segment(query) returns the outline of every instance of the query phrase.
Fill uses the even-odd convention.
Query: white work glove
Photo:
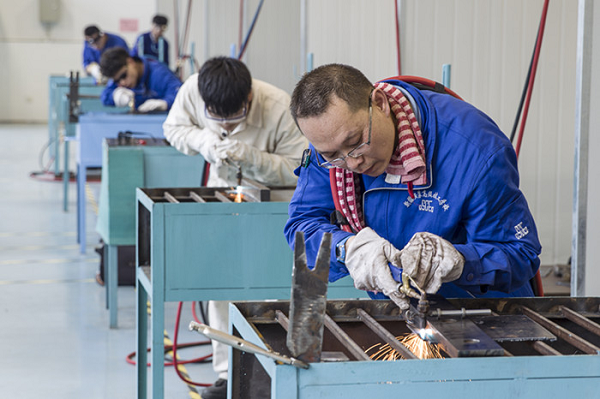
[[[134,99],[135,95],[133,91],[127,88],[123,87],[117,87],[113,92],[113,99],[115,106],[120,107],[124,107],[129,106]]]
[[[161,99],[151,99],[147,100],[138,107],[138,111],[143,113],[147,112],[158,111],[166,111],[168,107],[168,105],[166,101]]]
[[[222,159],[216,149],[216,147],[221,141],[220,135],[213,131],[205,129],[202,132],[193,134],[189,140],[188,146],[202,155],[206,161],[217,166],[221,165]]]
[[[372,291],[381,291],[391,299],[401,310],[405,310],[409,308],[409,300],[397,289],[400,283],[395,281],[392,276],[388,263],[390,262],[395,265],[396,258],[398,260],[401,252],[389,242],[367,227],[363,229],[354,237],[347,241],[346,256],[345,263],[357,289]]]
[[[442,283],[454,281],[460,277],[463,271],[465,260],[461,253],[457,251],[451,243],[437,235],[425,232],[420,232],[413,235],[408,243],[402,250],[400,256],[400,265],[405,273],[411,276],[419,286],[422,289],[431,294],[436,293],[440,288]]]
[[[94,62],[87,65],[86,70],[86,71],[89,75],[93,76],[96,81],[97,84],[105,84],[107,79],[102,75],[101,70],[99,64]]]
[[[261,151],[252,146],[234,139],[226,138],[216,145],[216,151],[220,159],[226,160],[235,165],[244,165],[251,168],[257,165],[256,151]]]

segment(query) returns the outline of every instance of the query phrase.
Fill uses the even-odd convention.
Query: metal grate
[[[440,345],[446,357],[499,356],[528,356],[532,355],[555,356],[563,355],[600,354],[600,298],[527,298],[464,300],[448,300],[433,297],[428,323],[433,330],[433,337]],[[366,349],[379,342],[388,344],[408,359],[415,359],[414,355],[398,342],[397,337],[411,332],[394,304],[388,301],[329,301],[327,305],[326,330],[323,340],[323,353],[342,352],[349,360],[372,360],[364,354]],[[288,320],[289,302],[284,301],[262,303],[254,302],[235,304],[249,323],[261,333],[267,346],[280,353],[290,355],[285,343]],[[490,316],[467,316],[473,310],[489,310]],[[439,308],[442,313],[452,308],[456,311],[445,313],[451,316],[435,316]]]

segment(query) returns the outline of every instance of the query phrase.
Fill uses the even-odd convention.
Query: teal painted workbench
[[[80,252],[85,254],[86,246],[86,205],[85,186],[87,178],[87,168],[101,167],[103,158],[102,143],[105,138],[116,138],[120,132],[130,131],[136,133],[136,137],[144,138],[150,141],[164,138],[162,126],[167,114],[163,112],[154,114],[126,114],[104,113],[88,113],[80,116],[76,134],[77,148],[77,225],[78,231],[77,238],[80,245]]]
[[[565,342],[547,342],[548,346],[560,354],[537,353],[527,341],[527,328],[516,328],[512,332],[523,338],[522,342],[503,343],[511,351],[511,356],[467,357],[386,361],[358,360],[326,329],[323,350],[346,354],[348,358],[344,360],[312,363],[307,370],[277,363],[271,358],[230,349],[229,364],[229,398],[256,398],[287,399],[340,398],[490,398],[495,399],[598,398],[600,383],[600,354],[586,354]],[[290,356],[286,344],[286,332],[275,320],[274,315],[277,309],[285,315],[289,315],[289,301],[231,303],[229,320],[230,332],[256,345]],[[373,345],[382,345],[385,341],[367,326],[355,309],[362,309],[397,336],[407,334],[408,330],[398,313],[397,307],[390,301],[334,301],[328,301],[327,313],[359,348],[365,350]],[[450,299],[456,309],[489,309],[500,315],[519,314],[522,304],[541,313],[568,330],[581,336],[585,330],[559,313],[558,304],[573,309],[598,323],[600,298],[546,298],[516,298],[486,299],[483,305],[476,299]],[[586,338],[592,343],[598,343],[598,333],[587,332]],[[545,301],[555,301],[556,307],[535,306]],[[448,318],[445,323],[459,323],[460,319]],[[374,313],[373,309],[384,309],[386,312]],[[495,330],[507,325],[493,324]],[[494,300],[497,305],[489,306]]]
[[[153,139],[149,138],[135,139],[128,140],[108,139],[103,140],[103,164],[98,217],[96,229],[105,243],[107,301],[111,328],[117,326],[117,284],[118,268],[117,256],[118,246],[135,245],[136,237],[135,227],[136,223],[136,187],[149,188],[169,186],[178,187],[200,186],[204,168],[204,160],[200,155],[190,156],[182,154],[162,139]]]
[[[152,381],[151,387],[153,399],[164,398],[164,302],[176,301],[289,299],[291,290],[292,252],[284,238],[283,229],[288,217],[288,204],[293,190],[270,190],[270,202],[231,203],[215,201],[216,191],[225,190],[205,187],[197,189],[137,189],[137,271],[136,275],[137,301],[137,370],[138,398],[147,398],[147,364],[148,329],[147,300],[151,302],[150,337]],[[354,289],[352,279],[344,278],[329,287],[329,296],[339,298],[356,298],[365,296],[364,292]],[[190,191],[208,202],[196,202]],[[174,197],[182,202],[178,203],[167,202]]]
[[[48,143],[48,149],[51,157],[54,161],[54,176],[60,176],[60,143],[63,142],[63,169],[62,174],[64,181],[63,210],[67,212],[68,206],[67,188],[69,173],[69,141],[73,140],[76,134],[76,128],[78,121],[71,120],[70,103],[69,96],[73,82],[69,76],[50,75],[49,80]],[[79,77],[76,83],[75,90],[78,97],[74,103],[76,107],[72,111],[73,116],[77,117],[85,112],[125,113],[130,110],[126,107],[109,107],[102,104],[100,95],[106,86],[96,84],[92,77]]]

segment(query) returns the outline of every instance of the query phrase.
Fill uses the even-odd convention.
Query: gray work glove
[[[367,227],[363,229],[354,237],[347,241],[346,256],[345,264],[354,282],[355,287],[362,290],[383,292],[386,295],[402,310],[408,309],[409,305],[409,300],[401,293],[398,290],[399,283],[393,279],[388,263],[396,265],[396,261],[400,256],[400,251],[389,242]]]
[[[168,107],[168,103],[164,100],[160,99],[150,99],[148,100],[147,100],[138,107],[138,111],[143,113],[155,111],[166,111]]]
[[[457,251],[451,243],[437,235],[425,232],[420,232],[415,234],[402,250],[400,256],[400,262],[403,271],[412,277],[422,290],[431,294],[436,293],[440,288],[442,283],[454,281],[460,277],[463,271],[465,260],[461,253]]]

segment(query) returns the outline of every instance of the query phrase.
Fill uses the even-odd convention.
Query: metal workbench
[[[138,398],[147,398],[147,362],[148,330],[147,301],[151,303],[150,329],[151,367],[152,374],[151,389],[153,399],[164,398],[164,303],[174,301],[289,299],[291,289],[292,253],[283,235],[283,227],[288,218],[288,204],[293,190],[271,190],[269,202],[238,203],[213,201],[219,188],[202,188],[194,189],[137,189],[137,284],[137,368]],[[364,292],[355,289],[351,279],[345,277],[329,287],[329,297],[356,298],[365,296]],[[179,203],[168,202],[177,199]]]
[[[162,125],[167,115],[166,113],[148,114],[125,114],[103,113],[88,113],[80,116],[76,134],[77,148],[77,237],[81,253],[85,253],[86,247],[86,206],[85,185],[87,177],[87,169],[102,166],[102,143],[105,138],[116,138],[119,132],[131,131],[142,134],[137,137],[156,138],[164,138]]]
[[[107,292],[107,304],[109,311],[109,324],[112,329],[117,326],[118,308],[117,298],[118,272],[117,252],[119,246],[132,246],[136,244],[136,188],[177,187],[189,187],[200,186],[204,168],[204,160],[201,155],[187,156],[172,147],[163,139],[152,139],[137,137],[125,137],[121,139],[108,138],[103,140],[103,163],[98,216],[96,229],[105,243],[105,280]]]
[[[466,398],[483,397],[495,399],[514,398],[597,398],[600,385],[600,355],[597,351],[600,340],[600,331],[592,325],[588,331],[565,317],[563,307],[573,310],[574,319],[586,319],[597,325],[600,315],[600,298],[585,298],[546,297],[540,298],[464,299],[449,300],[458,309],[491,309],[496,315],[511,315],[530,314],[521,309],[526,307],[567,329],[569,333],[557,334],[558,340],[541,345],[547,350],[541,351],[523,336],[525,330],[516,329],[521,340],[503,343],[504,348],[511,352],[503,356],[463,357],[448,357],[440,359],[415,359],[390,361],[365,359],[358,360],[329,332],[325,336],[322,350],[348,354],[344,360],[310,363],[308,370],[278,363],[271,358],[230,349],[229,398],[300,399],[325,398],[392,398],[407,397],[446,398]],[[363,310],[395,336],[410,332],[399,315],[397,307],[390,301],[328,301],[327,313],[348,336],[364,351],[371,346],[385,341],[369,328],[357,309]],[[276,320],[276,312],[288,313],[289,301],[270,302],[242,302],[230,304],[230,332],[265,349],[270,349],[290,357],[286,344],[286,331]],[[442,320],[436,323],[457,323],[456,319]],[[589,343],[583,345],[581,336]]]

